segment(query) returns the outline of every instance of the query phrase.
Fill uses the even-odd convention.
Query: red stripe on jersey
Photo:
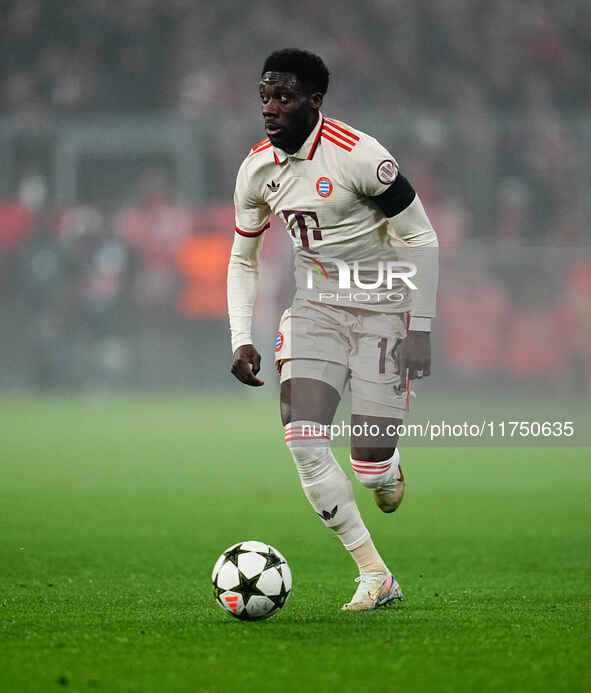
[[[276,164],[280,164],[280,161],[275,152],[274,150],[273,155],[274,153],[274,159]]]
[[[272,145],[270,142],[260,147],[256,150],[253,150],[249,156],[252,156],[261,152],[271,147]]]
[[[358,136],[332,121],[326,119],[326,123],[330,125],[343,133],[349,137],[356,141],[359,141],[359,136]]]
[[[235,231],[239,234],[246,237],[254,237],[258,236],[264,232],[264,231],[270,227],[270,223],[267,223],[263,228],[258,231],[254,232],[250,232],[242,230],[239,227],[235,226]]]
[[[265,144],[269,142],[270,141],[268,137],[264,138],[264,139],[252,146],[252,151],[257,150],[260,146]]]
[[[331,141],[335,144],[344,149],[348,151],[352,151],[352,147],[347,146],[347,145],[342,142],[335,139],[329,135],[325,132],[322,132],[322,137],[327,139]]]
[[[350,146],[354,147],[357,143],[353,140],[341,134],[337,131],[331,128],[327,125],[323,126],[323,131],[332,135],[340,139]]]
[[[323,118],[318,132],[307,157],[307,161],[312,159],[314,155],[320,139],[320,137],[324,123],[324,118]]]

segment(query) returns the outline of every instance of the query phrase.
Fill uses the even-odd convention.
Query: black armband
[[[388,218],[395,216],[400,213],[412,203],[416,195],[416,193],[409,181],[399,172],[393,183],[381,194],[371,199],[375,202]]]

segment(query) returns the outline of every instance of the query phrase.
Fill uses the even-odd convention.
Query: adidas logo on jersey
[[[267,186],[272,193],[279,191],[280,183],[276,183],[273,179],[270,184],[267,184]]]

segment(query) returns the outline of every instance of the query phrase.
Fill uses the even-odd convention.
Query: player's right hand
[[[237,348],[233,355],[233,362],[231,371],[234,376],[244,384],[257,387],[263,385],[265,382],[255,376],[260,370],[260,366],[261,356],[255,347],[251,343]]]

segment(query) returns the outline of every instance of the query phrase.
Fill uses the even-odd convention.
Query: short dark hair
[[[327,91],[329,80],[329,71],[320,57],[308,51],[297,49],[283,49],[274,52],[267,58],[262,69],[261,76],[267,71],[293,73],[308,92],[317,91],[324,95]]]

